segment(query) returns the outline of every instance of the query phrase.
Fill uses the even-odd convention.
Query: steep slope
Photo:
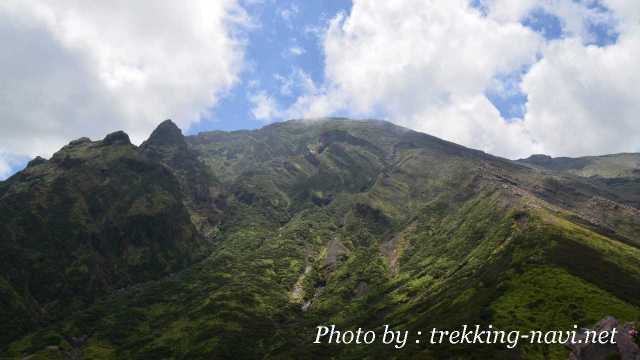
[[[616,154],[594,157],[572,158],[552,158],[542,155],[536,155],[518,162],[544,173],[543,181],[536,184],[535,189],[536,195],[555,203],[562,207],[569,208],[577,212],[575,220],[597,231],[624,241],[639,244],[635,239],[640,229],[638,219],[640,204],[640,154]]]
[[[179,181],[181,192],[184,196],[183,200],[192,217],[192,221],[197,225],[199,232],[209,239],[214,239],[225,205],[222,194],[222,186],[213,174],[198,158],[198,154],[188,147],[180,129],[170,120],[166,120],[159,125],[150,136],[140,147],[141,152],[149,158],[164,164],[169,168]]]
[[[517,160],[522,164],[558,174],[571,175],[582,178],[582,182],[589,182],[597,186],[605,188],[618,196],[618,201],[630,204],[637,208],[640,207],[640,153],[623,153],[608,155],[573,158],[562,157],[554,158],[544,155],[534,155],[526,159]]]
[[[31,162],[26,169],[0,184],[0,281],[3,303],[8,302],[11,306],[2,308],[2,341],[37,323],[59,317],[84,306],[112,291],[133,284],[154,279],[183,268],[203,255],[204,244],[190,220],[182,201],[183,197],[177,180],[166,167],[146,157],[130,144],[128,136],[123,131],[108,135],[103,141],[93,142],[85,138],[73,141],[58,152],[49,160],[37,159]]]
[[[454,328],[462,324],[490,324],[505,329],[552,329],[591,324],[609,314],[626,321],[640,317],[640,243],[638,211],[633,202],[607,183],[502,159],[384,122],[329,119],[278,123],[254,131],[210,132],[182,138],[173,124],[164,122],[141,148],[145,158],[160,162],[175,177],[190,215],[212,213],[216,224],[215,245],[206,259],[173,276],[140,285],[109,296],[67,318],[41,326],[37,331],[7,346],[6,353],[14,357],[30,355],[54,358],[73,345],[64,336],[88,337],[82,346],[89,358],[174,358],[197,359],[224,358],[479,358],[567,358],[567,351],[558,345],[524,346],[511,351],[502,346],[424,346],[410,342],[402,352],[386,346],[328,346],[311,344],[316,324],[334,324],[344,328],[378,328],[387,323],[414,332],[432,327]],[[204,194],[202,205],[194,206],[194,194]],[[19,301],[11,305],[20,310]]]

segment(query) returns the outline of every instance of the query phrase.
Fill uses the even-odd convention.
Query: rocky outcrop
[[[182,147],[186,147],[186,143],[183,135],[181,131],[175,123],[172,120],[168,119],[158,125],[158,127],[153,131],[148,140],[143,143],[142,148],[147,148],[153,146],[159,146],[176,145]]]
[[[634,337],[633,338],[635,329],[633,325],[629,323],[623,325],[618,322],[618,320],[612,317],[606,317],[600,321],[591,329],[600,332],[604,331],[611,332],[616,329],[615,343],[600,344],[590,343],[587,339],[586,331],[584,331],[576,337],[576,342],[567,345],[571,350],[568,360],[589,360],[610,359],[633,360],[640,360],[640,349]]]
[[[196,152],[189,148],[181,130],[170,120],[165,120],[155,129],[148,139],[140,147],[143,153],[148,157],[165,165],[171,170],[178,180],[183,194],[185,206],[189,209],[192,218],[200,233],[211,239],[216,236],[218,225],[222,216],[225,201],[221,195],[221,187],[218,181],[201,160]]]
[[[15,337],[30,325],[55,319],[116,289],[161,277],[184,268],[204,255],[205,247],[183,203],[178,181],[165,166],[147,157],[137,148],[129,143],[129,137],[123,132],[115,132],[96,142],[81,138],[72,142],[52,156],[50,161],[36,158],[27,168],[2,184],[2,198],[0,202],[0,276],[7,286],[0,286],[0,303],[11,305],[0,308],[0,323],[11,323],[19,309],[33,317],[19,322],[11,335]]]
[[[104,146],[105,145],[126,145],[131,144],[129,137],[125,132],[121,131],[117,131],[107,135],[102,142]]]

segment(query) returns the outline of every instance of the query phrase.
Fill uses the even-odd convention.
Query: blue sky
[[[237,85],[227,92],[211,111],[210,115],[205,117],[184,131],[187,135],[209,130],[225,130],[252,129],[262,127],[266,123],[255,118],[251,112],[252,106],[249,98],[258,91],[263,91],[271,95],[280,106],[286,107],[294,102],[305,90],[298,84],[293,84],[287,93],[282,93],[282,81],[301,69],[317,84],[324,83],[324,56],[321,43],[322,32],[327,26],[329,21],[340,13],[349,15],[352,5],[350,0],[296,1],[270,0],[262,1],[253,0],[243,4],[256,24],[246,34],[247,41],[246,56],[249,65],[247,70],[241,73],[241,80]],[[497,75],[496,79],[507,91],[496,92],[489,89],[484,93],[507,121],[524,117],[527,96],[520,91],[518,87],[523,75],[528,71],[529,65],[510,73]],[[561,18],[541,8],[532,10],[520,23],[542,35],[546,40],[551,41],[564,38],[566,34]],[[618,35],[611,27],[598,23],[589,23],[593,39],[587,41],[600,46],[604,46],[615,43]],[[596,8],[606,14],[608,10],[597,2],[589,3],[589,7]],[[486,11],[479,1],[472,1],[471,5],[477,7],[482,13]],[[331,115],[342,116],[349,116],[349,113]]]
[[[554,156],[578,156],[640,150],[640,92],[635,91],[640,80],[636,53],[640,52],[640,3],[605,0],[455,0],[426,1],[328,0],[318,1],[264,0],[192,0],[187,7],[170,0],[139,1],[116,0],[95,6],[87,2],[53,2],[34,0],[30,2],[0,2],[0,37],[10,51],[0,52],[0,113],[0,179],[16,172],[36,155],[48,157],[67,142],[84,135],[96,140],[115,130],[125,130],[136,144],[142,142],[159,122],[170,117],[188,134],[211,130],[253,129],[292,117],[336,116],[385,119],[397,124],[504,157],[517,158],[540,152]],[[579,142],[565,140],[574,136],[583,139]]]
[[[252,105],[249,99],[259,89],[273,95],[278,102],[284,106],[292,104],[302,91],[299,84],[292,84],[289,93],[281,93],[282,81],[298,70],[303,70],[316,83],[322,83],[324,79],[324,57],[321,44],[321,33],[327,26],[329,21],[341,12],[350,13],[351,0],[295,1],[265,0],[267,1],[247,1],[243,4],[256,24],[247,31],[247,46],[245,55],[248,61],[248,69],[241,73],[241,82],[231,89],[212,110],[211,115],[203,119],[184,132],[191,134],[208,130],[233,130],[258,128],[266,124],[262,121],[255,119],[251,112]]]

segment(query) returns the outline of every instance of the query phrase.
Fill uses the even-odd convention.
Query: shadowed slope
[[[66,347],[62,335],[91,335],[86,351],[121,358],[329,358],[389,358],[394,356],[432,358],[566,358],[568,352],[559,345],[527,346],[510,351],[501,346],[419,346],[412,342],[401,352],[384,346],[310,346],[317,324],[333,324],[345,328],[378,328],[387,323],[413,332],[433,327],[454,328],[464,324],[491,324],[504,329],[550,329],[589,325],[609,314],[628,321],[640,317],[640,256],[638,231],[640,220],[635,203],[606,182],[513,162],[380,121],[319,120],[278,123],[254,131],[210,132],[184,138],[173,124],[164,122],[142,147],[142,156],[160,164],[173,176],[192,219],[214,212],[217,226],[215,246],[205,260],[175,275],[112,294],[77,314],[47,325],[9,346],[7,353],[14,357],[43,352],[46,346]],[[198,192],[206,194],[195,207]]]

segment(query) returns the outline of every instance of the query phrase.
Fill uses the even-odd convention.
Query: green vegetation
[[[624,192],[600,180],[588,179],[555,170],[551,173],[492,156],[383,122],[334,120],[280,122],[255,131],[211,132],[185,138],[171,122],[164,122],[139,149],[118,133],[100,142],[75,141],[47,161],[39,161],[0,185],[1,250],[4,264],[0,265],[1,353],[10,358],[63,358],[61,352],[81,348],[86,359],[359,358],[567,358],[567,351],[560,346],[523,346],[513,351],[501,346],[430,346],[410,344],[400,352],[382,345],[356,346],[311,345],[316,324],[334,324],[343,328],[379,329],[385,324],[413,331],[435,328],[457,328],[462,324],[490,324],[503,329],[554,329],[590,325],[606,315],[635,321],[640,315],[640,239],[637,235],[640,223],[633,201],[624,202]],[[607,203],[607,211],[595,211]]]

